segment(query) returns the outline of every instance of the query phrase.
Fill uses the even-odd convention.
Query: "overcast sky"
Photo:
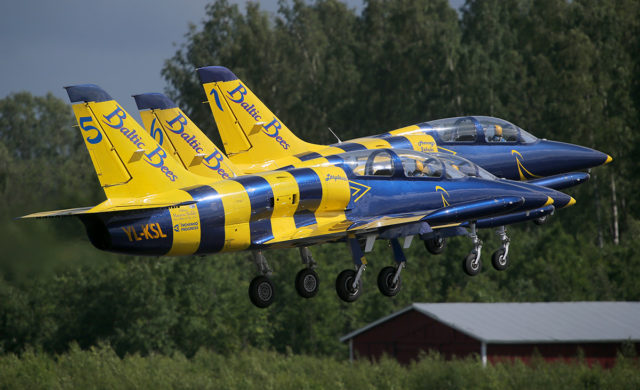
[[[160,74],[164,62],[176,52],[178,45],[184,42],[189,23],[200,25],[205,15],[205,5],[211,0],[118,0],[100,1],[78,0],[4,0],[0,5],[0,99],[13,92],[28,91],[36,95],[43,95],[50,91],[68,102],[63,86],[84,83],[98,84],[138,119],[137,110],[130,95],[148,92],[163,92],[166,85]],[[277,11],[277,0],[260,1],[262,9],[273,12]],[[347,0],[348,6],[361,10],[362,0]],[[246,1],[240,0],[229,0],[239,5],[243,11]],[[464,0],[451,0],[452,4],[459,6]]]

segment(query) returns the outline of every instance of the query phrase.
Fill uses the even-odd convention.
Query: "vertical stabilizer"
[[[239,164],[249,164],[253,161],[271,161],[297,154],[321,150],[323,146],[308,143],[301,140],[297,137],[254,95],[252,91],[227,68],[219,66],[211,66],[198,69],[198,73],[206,94],[226,151],[231,160]]]
[[[233,164],[224,154],[184,113],[172,100],[160,93],[148,93],[133,96],[137,105],[146,128],[156,141],[166,149],[170,155],[174,156],[186,169],[192,173],[217,180],[227,179],[238,175],[237,169]]]
[[[66,87],[81,132],[101,184],[108,198],[141,197],[180,188],[188,187],[206,181],[187,171],[177,162],[115,101],[101,88],[92,84],[85,84]]]

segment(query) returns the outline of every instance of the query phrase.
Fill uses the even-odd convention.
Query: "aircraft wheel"
[[[317,293],[319,288],[319,279],[317,273],[313,270],[309,268],[306,268],[299,271],[296,276],[295,280],[295,284],[296,290],[301,297],[306,298],[310,298],[314,297]]]
[[[256,306],[260,308],[265,308],[272,304],[274,297],[275,289],[273,284],[271,280],[265,276],[261,275],[254,278],[251,282],[249,288],[249,296],[252,303]]]
[[[343,301],[348,302],[352,302],[356,300],[361,294],[362,288],[362,281],[360,280],[357,285],[355,290],[352,285],[356,277],[356,271],[352,270],[343,270],[338,276],[336,280],[336,290],[338,295]]]
[[[446,246],[446,239],[438,235],[432,238],[424,240],[424,245],[428,252],[435,255],[441,254],[444,250]]]
[[[401,286],[401,281],[400,277],[394,285],[393,281],[396,271],[396,267],[388,266],[383,268],[380,272],[378,276],[378,286],[381,293],[386,296],[392,297],[398,294],[400,290]]]
[[[481,272],[482,266],[481,260],[478,258],[476,262],[477,254],[474,252],[470,252],[466,257],[463,262],[462,267],[463,265],[463,270],[466,274],[470,276],[474,276]]]
[[[537,225],[541,225],[545,224],[548,220],[548,215],[546,215],[535,219],[533,219],[533,222]]]
[[[504,248],[500,248],[493,253],[492,258],[492,264],[495,269],[499,271],[501,271],[506,270],[509,266],[510,264],[509,259],[507,254],[505,257],[505,252]]]

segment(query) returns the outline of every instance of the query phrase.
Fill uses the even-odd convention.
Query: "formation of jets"
[[[269,277],[272,272],[264,254],[267,249],[298,247],[304,268],[295,277],[295,287],[300,296],[310,298],[317,294],[320,282],[309,246],[321,243],[346,242],[353,264],[336,277],[336,294],[346,302],[355,301],[361,294],[363,273],[367,264],[365,254],[373,250],[376,240],[390,241],[394,263],[381,269],[376,282],[382,294],[392,297],[399,292],[406,258],[403,252],[417,237],[433,255],[443,252],[447,237],[467,235],[473,247],[462,263],[463,271],[472,276],[482,271],[482,243],[476,232],[482,228],[495,228],[502,244],[491,256],[493,268],[504,271],[509,265],[509,240],[504,226],[530,220],[541,223],[557,209],[573,205],[576,200],[558,190],[588,181],[589,175],[578,171],[611,162],[610,155],[576,145],[538,139],[512,123],[494,117],[474,116],[441,119],[408,126],[377,135],[326,145],[310,144],[300,139],[227,68],[211,65],[197,70],[224,145],[224,152],[215,146],[173,101],[158,92],[134,96],[143,121],[144,128],[101,88],[91,83],[66,87],[81,133],[107,200],[96,206],[36,213],[22,218],[77,216],[85,225],[89,239],[98,249],[127,254],[163,256],[200,255],[231,251],[251,251],[258,273],[249,286],[249,298],[261,309],[272,304],[276,292]]]

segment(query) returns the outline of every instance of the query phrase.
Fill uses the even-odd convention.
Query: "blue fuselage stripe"
[[[198,249],[195,254],[203,254],[219,252],[223,249],[225,240],[225,212],[220,193],[209,186],[202,186],[186,190],[196,202],[200,219],[201,233],[200,243]]]
[[[334,144],[330,146],[335,147],[341,149],[346,152],[364,150],[368,149],[365,146],[360,144],[354,143],[345,142],[345,143]]]
[[[305,153],[301,153],[294,156],[296,157],[302,161],[306,161],[322,157],[322,155],[318,153],[314,152],[309,152]]]
[[[255,243],[268,241],[274,238],[270,219],[273,213],[274,197],[272,188],[266,179],[258,176],[244,176],[235,179],[231,179],[241,184],[245,189],[249,197],[251,209],[250,224],[249,222],[252,247]]]
[[[300,197],[297,209],[294,215],[294,220],[297,228],[314,224],[316,223],[316,219],[314,213],[321,203],[323,194],[321,180],[317,173],[313,170],[309,168],[293,169],[290,172],[298,184]]]
[[[395,149],[407,149],[411,150],[413,149],[413,145],[411,143],[406,137],[402,136],[393,136],[395,137],[384,138],[385,141],[389,142],[390,146]]]

